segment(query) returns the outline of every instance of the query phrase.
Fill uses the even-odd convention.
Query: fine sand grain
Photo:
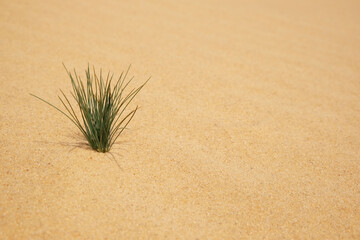
[[[170,239],[174,238],[187,239],[360,239],[360,0],[314,0],[296,1],[280,0],[238,1],[234,0],[134,1],[78,1],[62,0],[40,1],[0,1],[0,239]],[[31,96],[30,92],[59,105],[57,97],[59,87],[67,92],[72,88],[61,62],[82,72],[88,63],[119,73],[132,63],[132,73],[135,77],[134,85],[139,85],[151,75],[152,79],[135,100],[141,107],[130,126],[110,154],[97,153],[88,148],[74,125],[58,112]]]

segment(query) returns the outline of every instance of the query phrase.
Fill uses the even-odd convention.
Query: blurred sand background
[[[290,1],[286,0],[232,1],[225,0],[143,1],[79,1],[61,0],[35,1],[0,1],[0,239],[162,239],[167,238],[196,239],[360,239],[360,0],[322,0]],[[32,92],[58,105],[59,88],[68,92],[71,86],[61,62],[82,73],[88,63],[119,74],[131,63],[136,86],[152,75],[152,79],[134,102],[142,107],[112,152],[118,165],[110,154],[97,153],[85,147],[73,147],[83,141],[76,128],[62,115],[28,94]]]

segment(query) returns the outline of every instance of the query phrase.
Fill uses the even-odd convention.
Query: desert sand
[[[295,1],[279,0],[239,1],[218,0],[150,1],[72,1],[68,0],[38,1],[0,1],[0,103],[0,239],[360,239],[360,0],[317,0]],[[152,75],[151,80],[132,104],[142,107],[110,154],[97,153],[84,145],[84,139],[73,124],[58,112],[28,94],[33,93],[59,106],[59,89],[69,92],[71,85],[61,62],[83,74],[88,63],[119,74],[132,63],[131,75],[135,76],[134,85],[139,85]]]

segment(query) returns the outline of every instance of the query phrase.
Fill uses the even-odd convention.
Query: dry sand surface
[[[0,1],[0,239],[196,239],[360,239],[360,0],[322,0],[290,1],[286,0],[232,1],[225,0],[145,1],[72,1],[68,0],[34,1]],[[86,147],[75,147],[84,141],[73,124],[59,113],[29,95],[30,91],[58,105],[59,87],[67,92],[72,88],[61,62],[83,73],[88,62],[118,74],[131,63],[136,86],[151,75],[152,79],[134,102],[142,107],[130,125],[130,130],[123,134],[111,154],[98,153]]]

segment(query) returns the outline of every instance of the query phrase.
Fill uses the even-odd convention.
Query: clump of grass
[[[131,102],[149,80],[150,78],[140,86],[131,90],[126,95],[124,92],[133,78],[126,80],[130,67],[130,65],[126,72],[122,72],[118,79],[112,87],[113,74],[107,73],[106,78],[103,75],[101,69],[99,75],[96,73],[95,68],[91,72],[89,65],[85,71],[86,77],[86,83],[83,82],[74,69],[73,73],[67,70],[64,64],[63,65],[71,80],[73,90],[71,94],[79,107],[81,118],[78,117],[74,110],[74,108],[67,97],[62,90],[60,90],[62,95],[58,96],[66,111],[64,111],[45,100],[33,94],[30,94],[46,103],[60,112],[73,122],[85,137],[91,147],[98,152],[108,152],[121,134],[133,118],[139,107],[137,106],[129,112],[125,113],[125,111]]]

